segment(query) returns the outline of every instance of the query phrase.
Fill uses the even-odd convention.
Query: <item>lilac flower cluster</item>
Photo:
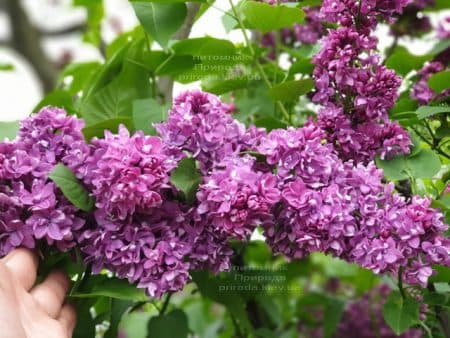
[[[408,1],[360,1],[350,0],[338,1],[324,0],[320,11],[322,19],[341,24],[343,27],[332,30],[322,41],[321,51],[312,59],[315,66],[313,74],[316,84],[316,90],[312,100],[322,105],[319,114],[319,124],[327,133],[327,138],[337,149],[342,159],[365,163],[374,159],[377,154],[383,157],[391,157],[399,153],[407,153],[411,144],[408,134],[398,123],[389,120],[388,112],[394,105],[398,97],[398,90],[401,84],[401,78],[393,71],[381,65],[379,54],[375,54],[377,39],[370,35],[371,30],[375,28],[379,15],[387,19],[401,11]]]
[[[418,81],[414,85],[411,92],[411,98],[416,99],[420,105],[425,105],[431,102],[450,95],[450,89],[445,90],[441,93],[437,93],[432,89],[428,86],[428,80],[432,75],[445,70],[446,68],[442,62],[437,61],[433,61],[426,64],[418,73]]]
[[[218,97],[199,91],[188,91],[175,98],[175,99],[167,121],[156,126],[157,131],[161,137],[163,142],[168,148],[171,155],[176,159],[180,159],[185,156],[184,152],[189,152],[196,159],[200,162],[202,171],[206,173],[213,165],[229,155],[240,151],[242,147],[242,140],[244,139],[246,131],[245,126],[232,118],[231,113],[230,106],[220,101]]]
[[[383,173],[371,163],[366,166],[361,164],[355,165],[352,161],[344,162],[339,158],[331,145],[322,143],[326,134],[316,125],[309,123],[301,129],[274,130],[261,140],[256,150],[267,157],[267,163],[272,165],[280,181],[281,201],[274,210],[276,221],[265,226],[264,233],[273,251],[294,258],[304,257],[313,252],[324,252],[358,264],[377,273],[391,272],[397,273],[400,266],[405,266],[404,279],[410,283],[425,285],[432,272],[431,264],[450,265],[450,240],[441,235],[448,227],[442,222],[442,215],[430,208],[430,200],[416,197],[408,201],[393,192],[393,185],[382,183]]]
[[[368,34],[376,27],[379,17],[392,23],[394,15],[401,14],[405,6],[409,4],[412,0],[366,0],[362,1],[348,0],[324,0],[320,11],[322,19],[325,21],[337,23],[345,27],[354,27],[363,33]]]
[[[102,139],[94,138],[89,145],[82,139],[82,122],[61,110],[49,108],[24,121],[16,141],[0,143],[0,256],[19,246],[34,247],[40,238],[63,251],[78,245],[87,264],[91,265],[94,273],[106,269],[146,290],[149,295],[159,297],[166,292],[179,290],[188,282],[190,269],[208,269],[216,273],[228,269],[232,252],[229,240],[247,240],[257,225],[262,227],[268,242],[276,253],[282,253],[291,258],[303,257],[311,252],[320,251],[357,263],[378,273],[397,272],[400,266],[405,266],[404,275],[406,281],[423,285],[432,273],[431,264],[449,265],[450,242],[440,234],[448,228],[442,222],[442,215],[430,208],[430,201],[415,197],[410,202],[392,193],[393,186],[382,184],[382,174],[372,163],[367,166],[342,161],[331,143],[326,143],[326,132],[311,120],[301,129],[274,130],[268,134],[263,129],[247,128],[232,118],[227,107],[215,95],[194,91],[184,93],[176,99],[167,122],[156,126],[163,137],[145,136],[141,131],[131,135],[122,125],[117,135],[107,131]],[[93,213],[81,212],[69,203],[47,176],[57,163],[63,163],[73,171],[96,201],[96,209]],[[171,172],[186,155],[199,161],[203,176],[193,205],[180,199],[178,190],[170,181]]]
[[[23,121],[17,137],[14,141],[7,141],[0,143],[0,256],[4,255],[13,249],[20,246],[35,249],[37,240],[43,240],[49,244],[54,245],[60,250],[65,251],[75,246],[77,233],[81,230],[85,222],[80,213],[63,195],[61,191],[48,178],[48,174],[58,162],[63,161],[65,154],[72,151],[75,144],[84,138],[80,131],[84,123],[74,117],[68,117],[63,110],[51,108],[45,108],[38,114]]]
[[[383,306],[391,291],[388,285],[381,284],[368,292],[358,299],[349,304],[342,317],[338,325],[336,337],[361,338],[393,338],[397,337],[406,338],[418,338],[422,337],[422,331],[419,329],[410,329],[406,331],[399,336],[395,334],[385,322],[383,316]]]
[[[189,278],[188,271],[190,266],[184,259],[191,249],[181,222],[182,211],[177,203],[171,201],[165,196],[172,188],[169,183],[169,173],[176,166],[176,162],[166,154],[160,138],[151,136],[145,136],[141,131],[131,135],[124,126],[120,126],[117,136],[106,130],[104,139],[94,139],[89,146],[85,145],[82,149],[88,148],[87,155],[83,156],[81,162],[75,161],[69,162],[69,166],[84,183],[96,200],[97,211],[93,215],[94,219],[88,223],[87,228],[80,236],[79,241],[86,263],[92,264],[94,274],[105,268],[115,273],[120,278],[127,278],[130,283],[138,283],[139,287],[145,288],[150,295],[159,297],[165,292],[182,288]]]
[[[417,72],[417,81],[414,85],[410,94],[411,98],[417,100],[420,105],[426,105],[433,101],[439,101],[449,96],[450,96],[450,89],[446,89],[439,93],[435,92],[428,84],[428,81],[432,75],[440,72],[449,70],[450,58],[450,48],[447,48],[437,55],[432,61],[425,64],[422,69]],[[443,20],[437,27],[437,37],[442,40],[450,39],[450,28],[446,27],[450,22],[450,17]]]
[[[253,232],[257,225],[273,224],[272,207],[280,200],[280,192],[277,187],[277,178],[272,174],[254,170],[255,159],[249,155],[243,157],[230,157],[220,163],[221,167],[214,170],[211,175],[207,176],[201,186],[197,195],[199,203],[197,210],[199,214],[204,216],[217,232],[222,233],[227,237],[243,240],[248,239]]]

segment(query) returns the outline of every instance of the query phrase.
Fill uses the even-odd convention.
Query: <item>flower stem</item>
[[[162,316],[164,315],[167,310],[168,306],[170,302],[170,300],[173,294],[171,291],[170,293],[168,293],[164,302],[160,310],[159,315]]]

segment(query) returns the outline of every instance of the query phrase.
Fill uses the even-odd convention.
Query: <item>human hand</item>
[[[71,338],[75,325],[76,313],[72,306],[64,303],[64,299],[70,285],[69,279],[61,272],[52,272],[45,281],[38,285],[34,286],[37,274],[38,258],[32,251],[24,249],[16,249],[0,261],[0,337],[5,338]]]

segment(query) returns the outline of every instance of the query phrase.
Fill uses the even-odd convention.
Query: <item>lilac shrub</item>
[[[450,54],[450,46],[437,55],[432,61],[426,63],[421,70],[418,71],[417,76],[417,81],[413,86],[410,94],[411,98],[415,99],[421,105],[425,105],[429,104],[433,101],[440,101],[450,95],[450,89],[446,89],[439,93],[436,92],[428,85],[428,81],[432,75],[440,72],[449,70]],[[446,17],[438,26],[436,32],[437,38],[440,40],[450,39],[450,26],[450,17]]]
[[[149,295],[159,297],[166,292],[180,290],[189,280],[189,269],[207,269],[216,273],[229,268],[232,251],[229,243],[230,239],[246,241],[258,225],[262,227],[268,243],[275,253],[281,253],[290,258],[302,258],[313,252],[324,252],[380,273],[398,273],[400,265],[404,267],[404,279],[409,283],[424,285],[432,274],[432,264],[450,265],[450,242],[441,233],[447,230],[440,213],[430,208],[430,200],[413,196],[409,201],[393,192],[393,184],[383,184],[382,173],[374,165],[343,161],[320,124],[311,120],[302,128],[277,129],[269,133],[254,127],[247,128],[232,118],[226,105],[213,95],[194,91],[185,93],[175,99],[168,121],[157,126],[163,137],[146,136],[141,132],[131,133],[122,125],[117,135],[107,131],[102,139],[95,138],[87,145],[81,134],[82,122],[58,109],[47,108],[23,122],[17,140],[1,143],[1,219],[0,251],[3,256],[16,247],[23,246],[31,248],[41,239],[63,251],[78,246],[94,274],[106,269],[146,290]],[[96,201],[96,210],[90,213],[82,212],[71,205],[47,175],[59,161],[70,167]],[[202,179],[194,202],[191,206],[178,198],[177,188],[170,182],[171,171],[178,166],[178,160],[187,156],[197,159],[202,170]]]
[[[359,163],[367,163],[374,159],[375,155],[379,155],[383,158],[390,158],[397,154],[408,154],[411,143],[408,133],[396,122],[389,121],[388,110],[393,107],[398,97],[401,79],[395,72],[381,65],[380,56],[376,54],[377,40],[371,33],[377,25],[378,18],[382,17],[391,22],[394,14],[399,14],[408,1],[368,1],[360,2],[352,0],[334,1],[323,1],[320,11],[323,20],[339,24],[343,27],[330,30],[327,36],[323,38],[321,51],[312,59],[315,66],[313,74],[316,84],[316,90],[312,100],[322,105],[319,114],[319,123],[323,129],[327,131],[327,139],[334,144],[342,159],[347,160],[351,159]]]

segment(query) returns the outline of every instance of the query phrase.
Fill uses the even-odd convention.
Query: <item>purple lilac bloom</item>
[[[315,66],[313,74],[316,84],[316,90],[313,96],[313,101],[322,105],[318,118],[319,124],[327,133],[327,139],[336,149],[343,160],[353,160],[357,163],[367,163],[373,160],[376,154],[388,159],[398,154],[408,153],[411,142],[408,134],[399,124],[389,120],[388,111],[395,105],[402,79],[392,71],[381,65],[379,55],[375,54],[377,39],[369,35],[377,22],[377,17],[382,14],[386,17],[400,12],[406,1],[370,1],[360,4],[355,1],[344,1],[324,1],[321,10],[323,18],[333,22],[341,23],[344,27],[330,30],[328,36],[323,39],[321,51],[312,59]],[[361,24],[362,18],[369,21]],[[365,15],[358,15],[359,11]]]
[[[391,158],[397,154],[401,154],[408,153],[411,142],[408,133],[396,122],[389,121],[377,123],[369,121],[355,125],[350,117],[344,114],[343,109],[330,104],[325,107],[321,108],[318,119],[318,123],[327,134],[327,140],[333,145],[343,160],[353,160],[359,163],[363,163],[379,154],[382,159]]]
[[[263,225],[274,222],[271,214],[272,206],[280,200],[280,193],[277,187],[277,178],[273,174],[259,172],[254,169],[255,159],[249,155],[242,157],[230,157],[221,162],[219,167],[213,170],[211,174],[204,179],[197,195],[198,203],[197,212],[206,218],[215,231],[223,234],[227,237],[243,240],[248,239],[257,225]]]
[[[179,159],[185,156],[183,152],[190,152],[194,158],[199,161],[203,172],[206,173],[213,167],[216,162],[220,162],[223,158],[242,150],[242,146],[239,141],[245,136],[245,126],[241,123],[233,119],[230,113],[230,106],[221,102],[217,96],[211,94],[198,91],[188,91],[175,98],[171,112],[170,110],[168,121],[157,125],[156,128],[162,139],[162,142],[168,147],[170,152],[175,158]]]
[[[96,199],[97,208],[104,210],[111,219],[125,220],[137,213],[143,213],[162,204],[161,189],[168,188],[170,170],[174,168],[175,164],[164,152],[161,139],[153,136],[145,136],[142,132],[138,132],[131,136],[125,126],[119,126],[119,133],[115,135],[106,130],[104,139],[93,139],[91,146],[91,155],[85,159],[84,165],[73,168],[81,179],[88,185]]]
[[[80,213],[63,195],[53,182],[49,181],[48,175],[55,165],[62,161],[65,154],[70,151],[75,151],[78,143],[84,139],[80,129],[84,126],[82,121],[72,116],[68,116],[63,110],[49,107],[43,109],[38,113],[22,121],[17,138],[13,141],[0,143],[0,256],[4,256],[13,249],[20,246],[31,248],[36,247],[36,240],[44,240],[47,244],[55,246],[61,251],[65,251],[76,245],[76,235],[81,229],[85,222]]]
[[[122,125],[117,135],[106,131],[104,139],[94,139],[90,145],[86,144],[81,133],[82,122],[59,109],[47,108],[23,122],[17,140],[0,143],[0,255],[5,255],[17,246],[34,248],[38,239],[65,251],[78,244],[86,262],[91,265],[94,273],[106,269],[145,290],[150,296],[161,297],[165,292],[180,290],[189,280],[189,270],[205,268],[217,273],[229,268],[232,251],[228,243],[230,239],[246,240],[257,225],[262,225],[266,237],[274,252],[284,254],[290,258],[299,258],[317,251],[328,253],[380,273],[398,273],[399,266],[404,266],[405,282],[424,285],[433,272],[432,264],[450,265],[450,240],[441,234],[447,230],[440,213],[430,208],[430,200],[417,197],[407,200],[393,193],[393,184],[382,184],[382,172],[373,165],[343,161],[329,137],[327,127],[309,120],[303,128],[268,132],[254,127],[246,128],[231,117],[228,108],[215,96],[199,92],[187,92],[176,99],[167,123],[157,126],[164,138],[145,136],[141,131],[131,135]],[[203,178],[193,207],[177,202],[169,177],[184,151],[189,151],[202,164]],[[49,173],[59,161],[71,168],[96,200],[97,211],[83,214],[71,204],[48,178]],[[387,152],[395,148],[401,140],[397,139],[401,132],[393,127],[379,138]],[[265,157],[265,161],[258,161],[244,151],[256,151]]]
[[[172,158],[166,154],[166,150],[159,137],[145,136],[141,131],[131,135],[124,126],[119,126],[119,134],[113,134],[106,130],[104,139],[94,139],[89,147],[90,153],[84,160],[84,164],[74,166],[74,170],[96,199],[97,210],[87,229],[81,235],[79,240],[86,263],[92,264],[94,273],[107,269],[141,288],[145,288],[147,293],[151,296],[161,297],[165,292],[180,290],[188,282],[190,265],[185,256],[192,250],[182,223],[183,213],[178,203],[169,201],[166,196],[172,189],[169,183],[169,173],[177,165]]]
[[[233,251],[228,243],[229,239],[223,232],[219,232],[214,229],[214,227],[211,227],[206,215],[198,213],[195,207],[190,210],[184,216],[184,227],[189,238],[189,242],[192,243],[191,251],[189,255],[193,269],[206,269],[216,274],[220,272],[229,270],[231,266],[231,256],[233,255]]]
[[[430,88],[428,84],[428,80],[432,75],[442,71],[447,70],[444,64],[438,61],[434,61],[425,65],[418,73],[419,78],[412,88],[411,97],[416,100],[422,105],[426,105],[432,101],[440,99],[450,95],[450,89],[445,90],[441,93],[437,93]]]
[[[382,18],[388,22],[392,22],[395,15],[401,14],[405,6],[409,4],[412,0],[367,0],[363,1],[349,0],[324,0],[320,11],[322,20],[335,23],[338,23],[346,27],[355,27],[359,29],[363,32],[368,33],[376,27],[379,18]]]
[[[344,162],[337,156],[332,146],[323,142],[325,135],[316,125],[309,123],[303,129],[274,130],[261,140],[258,151],[267,157],[267,161],[280,178],[281,202],[275,209],[275,222],[264,226],[264,234],[274,252],[283,254],[291,258],[302,258],[313,252],[324,252],[358,264],[377,273],[397,273],[400,266],[406,266],[404,277],[407,282],[424,286],[432,273],[431,264],[450,265],[450,241],[441,234],[448,228],[442,221],[442,214],[430,208],[430,200],[414,198],[410,202],[393,193],[393,184],[382,184],[383,174],[371,162],[367,167],[361,164],[355,165],[352,161]]]
[[[95,219],[88,230],[84,231],[80,238],[80,245],[87,264],[92,264],[92,269],[95,274],[106,268],[121,278],[125,278],[131,283],[137,283],[138,288],[144,288],[149,296],[160,297],[167,291],[177,291],[183,288],[190,278],[188,271],[191,265],[186,259],[187,255],[191,250],[191,244],[186,240],[187,236],[183,228],[182,219],[182,213],[178,205],[172,202],[166,202],[159,207],[148,210],[145,215],[135,214],[132,220],[126,221],[118,220],[114,221],[102,210],[98,210],[95,214]]]

